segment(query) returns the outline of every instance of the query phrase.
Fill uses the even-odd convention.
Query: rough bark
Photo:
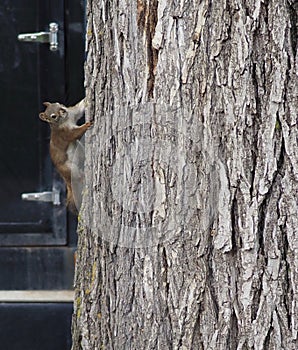
[[[73,323],[73,350],[119,349],[298,349],[298,240],[297,197],[298,164],[297,153],[297,28],[298,6],[294,1],[270,0],[167,1],[163,0],[88,0],[86,83],[89,119],[94,116],[95,125],[86,138],[86,187],[81,211],[75,285],[76,295]]]

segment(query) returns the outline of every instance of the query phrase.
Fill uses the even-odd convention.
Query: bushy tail
[[[75,202],[71,186],[67,186],[67,199],[66,203],[67,207],[73,214],[78,215],[78,209]]]

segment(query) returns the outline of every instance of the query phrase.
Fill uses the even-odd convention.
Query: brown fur
[[[70,146],[74,146],[74,143],[81,138],[86,131],[92,124],[90,121],[80,126],[75,125],[77,121],[84,113],[84,107],[82,107],[83,101],[82,101],[75,106],[68,108],[58,103],[53,103],[45,102],[46,110],[39,115],[40,119],[49,123],[51,128],[50,149],[50,156],[55,167],[65,182],[67,190],[67,205],[70,210],[76,214],[77,214],[77,209],[75,203],[71,185],[71,168],[69,165],[73,159],[69,159],[68,153]]]

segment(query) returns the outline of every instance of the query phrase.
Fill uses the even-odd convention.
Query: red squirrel
[[[52,161],[58,172],[65,182],[67,190],[67,206],[73,213],[77,214],[77,208],[75,202],[71,184],[72,176],[72,171],[76,166],[73,161],[76,147],[76,141],[80,139],[86,131],[86,130],[92,126],[93,122],[87,122],[79,127],[77,124],[78,120],[84,115],[85,107],[85,100],[83,100],[71,107],[67,107],[59,103],[55,103],[45,102],[43,103],[46,107],[45,111],[39,114],[39,118],[49,124],[51,129],[50,144],[50,154]]]

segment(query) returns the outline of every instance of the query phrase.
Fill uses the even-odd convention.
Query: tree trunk
[[[294,0],[221,0],[215,1],[117,0],[88,0],[86,81],[88,108],[87,118],[95,117],[94,128],[86,134],[86,182],[78,229],[79,237],[75,283],[76,295],[73,323],[73,350],[126,349],[259,349],[298,349],[298,249],[297,188],[298,172],[297,143],[297,85],[297,36],[298,6]]]

